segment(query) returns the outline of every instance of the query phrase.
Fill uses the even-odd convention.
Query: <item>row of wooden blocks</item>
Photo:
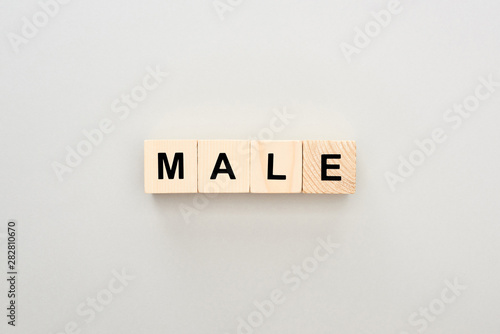
[[[352,141],[309,140],[271,141],[228,140],[145,140],[144,147],[145,193],[298,193],[351,194],[355,193],[356,175],[356,142]]]

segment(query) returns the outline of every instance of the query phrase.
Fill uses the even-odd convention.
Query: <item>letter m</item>
[[[176,152],[173,159],[172,166],[170,166],[166,153],[158,153],[158,179],[164,179],[164,167],[165,167],[167,174],[168,179],[172,179],[174,178],[177,167],[179,167],[179,179],[184,179],[184,164],[183,153]]]

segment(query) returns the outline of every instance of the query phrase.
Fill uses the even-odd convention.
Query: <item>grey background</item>
[[[16,2],[0,1],[0,92],[2,159],[0,178],[1,234],[10,218],[19,220],[19,315],[17,328],[7,328],[2,310],[1,333],[62,333],[68,323],[75,322],[82,333],[237,333],[238,317],[246,318],[255,309],[254,302],[267,299],[273,289],[281,289],[287,298],[254,333],[420,333],[408,320],[411,314],[439,299],[447,281],[457,280],[467,288],[429,324],[426,333],[499,333],[500,307],[498,159],[500,90],[494,93],[455,131],[442,118],[446,110],[475,92],[480,76],[500,79],[500,4],[495,1],[402,1],[402,12],[349,63],[340,50],[340,43],[353,43],[354,29],[372,21],[371,12],[387,8],[387,1],[242,1],[220,18],[211,1],[73,1],[65,6],[16,54],[7,33],[21,34],[22,20],[41,10],[36,0]],[[247,139],[266,132],[276,111],[285,109],[295,117],[281,131],[274,133],[274,139],[342,139],[358,141],[357,194],[349,196],[223,194],[205,201],[194,195],[146,195],[143,191],[143,139]],[[393,192],[384,178],[386,171],[397,173],[400,155],[407,158],[416,147],[414,141],[428,138],[436,127],[442,127],[449,138]],[[94,129],[106,117],[116,127],[61,183],[50,164],[65,161],[67,145],[73,148],[85,138],[81,131]],[[162,68],[170,75],[123,121],[110,107],[114,100],[141,83],[148,66]],[[340,246],[295,292],[282,282],[283,273],[311,256],[320,239],[328,236]],[[136,277],[89,323],[75,311],[79,305],[107,288],[115,269]],[[193,206],[199,200],[197,212],[184,220],[179,207]],[[5,233],[0,238],[2,273],[5,267]],[[0,303],[6,304],[6,281],[1,279]]]

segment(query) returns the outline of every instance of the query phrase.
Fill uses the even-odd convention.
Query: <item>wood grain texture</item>
[[[302,190],[302,141],[251,141],[250,193],[300,193]],[[284,175],[286,179],[268,179],[269,158],[269,154],[273,154],[272,163],[272,171],[273,175]]]
[[[198,140],[198,191],[202,193],[248,193],[250,176],[249,174],[250,164],[250,153],[249,149],[250,141],[246,140]],[[217,161],[221,153],[225,153],[231,168],[234,173],[235,179],[231,179],[229,174],[225,173],[219,173],[215,179],[210,179]],[[229,167],[222,163],[221,168]]]
[[[146,140],[144,143],[144,166],[145,188],[146,193],[197,193],[197,140]],[[170,165],[173,166],[174,154],[178,152],[183,153],[183,162],[184,172],[183,179],[179,179],[180,165],[178,166],[173,179],[168,178],[164,166],[164,178],[159,180],[158,171],[158,153],[166,153]]]
[[[303,143],[303,193],[333,194],[351,194],[355,193],[356,187],[356,145],[355,141],[333,141],[311,140],[305,140]],[[341,154],[341,159],[328,159],[327,164],[340,164],[340,169],[327,169],[327,176],[341,176],[341,181],[322,180],[321,174],[322,154]]]

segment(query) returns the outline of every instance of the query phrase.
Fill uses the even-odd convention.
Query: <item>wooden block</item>
[[[300,193],[302,190],[302,141],[251,141],[250,193]]]
[[[250,153],[249,149],[250,141],[244,140],[198,140],[198,191],[201,193],[249,193],[249,175]]]
[[[332,141],[308,140],[303,142],[303,193],[310,193],[339,194],[352,194],[355,192],[356,180],[356,145],[355,141]]]
[[[144,144],[145,193],[197,193],[197,140],[146,140]]]

